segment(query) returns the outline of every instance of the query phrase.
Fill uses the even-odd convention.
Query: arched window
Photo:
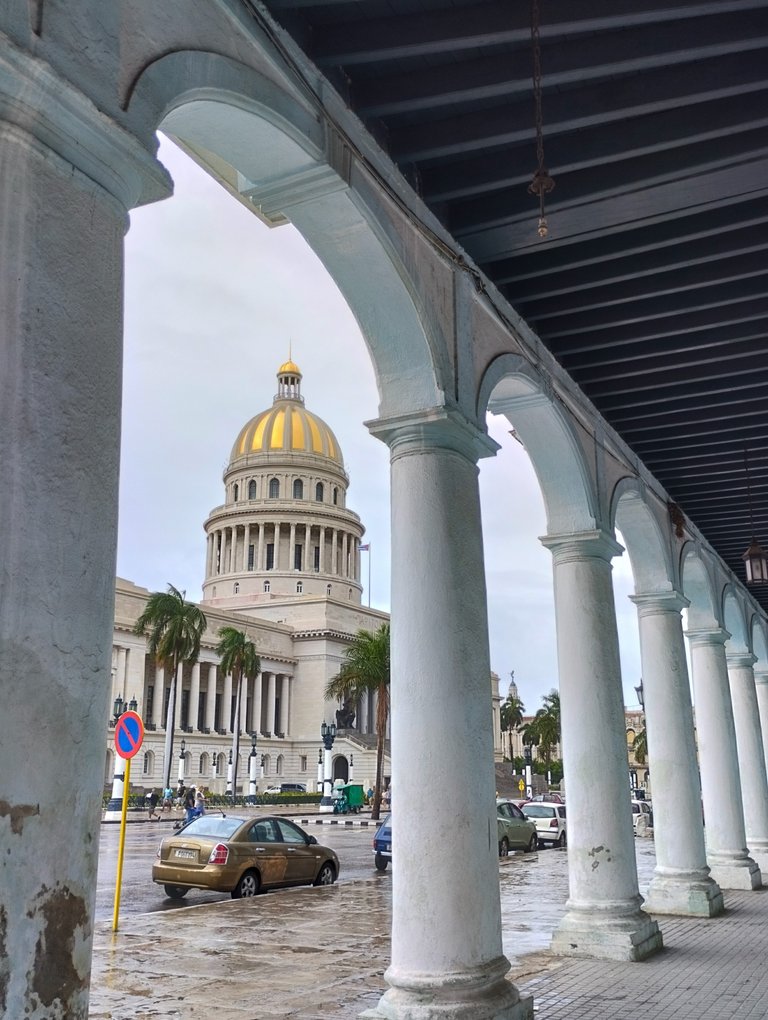
[[[207,753],[203,752],[200,756],[199,763],[199,770],[198,768],[199,775],[203,775],[207,772],[208,766],[208,757]]]
[[[279,498],[280,490],[280,486],[278,478],[271,478],[269,482],[269,498]]]
[[[240,589],[240,585],[238,581],[233,584],[233,594],[238,594]]]
[[[250,480],[248,487],[248,496],[249,500],[255,499],[257,494],[257,486],[255,480]]]
[[[324,498],[324,487],[322,482],[317,482],[315,489],[315,501],[323,502]]]
[[[301,582],[297,582],[296,587],[296,593],[299,594],[303,593],[303,583]]]
[[[235,483],[233,487],[233,498],[235,502],[237,502],[239,498],[239,487],[238,483]]]
[[[293,499],[303,499],[303,481],[300,479],[295,479],[293,483]]]
[[[352,600],[352,590],[350,587],[348,590],[348,599]]]
[[[270,592],[271,584],[269,580],[265,580],[263,584],[263,590],[266,594]]]
[[[334,505],[338,505],[338,490],[335,486],[333,489],[333,493],[332,500]]]
[[[152,751],[145,751],[143,758],[143,776],[152,776],[154,769],[154,755]]]
[[[279,776],[283,775],[283,764],[284,760],[283,755],[278,755],[276,761],[275,771],[275,775]]]
[[[262,756],[262,760],[264,772],[265,777],[270,775],[270,755],[266,754]]]
[[[330,583],[326,585],[326,593],[329,597],[331,595],[332,587]]]
[[[212,592],[212,597],[215,598],[217,593],[217,590],[215,586],[214,585]]]

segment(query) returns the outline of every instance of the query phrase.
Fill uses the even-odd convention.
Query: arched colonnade
[[[639,960],[661,946],[660,928],[643,909],[636,876],[611,565],[621,529],[635,576],[656,809],[658,866],[651,891],[653,911],[717,915],[725,888],[755,888],[768,836],[764,743],[768,674],[765,619],[688,524],[676,532],[663,494],[512,311],[486,288],[332,93],[322,90],[312,71],[234,5],[212,5],[204,19],[123,3],[119,24],[98,16],[96,0],[59,19],[30,20],[26,2],[0,15],[0,140],[3,254],[0,311],[5,336],[0,374],[0,450],[7,474],[0,496],[3,526],[1,631],[4,704],[2,763],[22,760],[29,727],[59,736],[33,771],[4,768],[3,841],[9,844],[0,908],[7,953],[0,984],[10,1014],[48,1016],[42,953],[52,923],[69,968],[60,1006],[69,1017],[86,1018],[105,722],[108,713],[119,442],[123,233],[131,207],[169,194],[168,177],[155,159],[155,129],[163,127],[262,218],[292,221],[329,269],[358,319],[375,368],[380,397],[379,417],[368,428],[391,449],[392,550],[392,764],[397,797],[390,986],[374,1015],[425,1020],[530,1017],[531,1006],[505,978],[497,874],[490,677],[477,462],[496,451],[484,428],[486,409],[507,416],[527,448],[544,493],[554,574],[565,766],[568,779],[570,900],[553,945],[557,952]],[[449,789],[457,816],[451,855],[425,836],[444,814],[436,789]],[[681,615],[685,608],[691,655],[707,844],[699,810],[699,780]],[[85,60],[80,40],[98,23],[99,45]],[[59,855],[61,844],[82,847],[83,854]],[[596,776],[592,762],[598,746],[604,766]],[[463,882],[455,882],[455,860],[462,860]]]

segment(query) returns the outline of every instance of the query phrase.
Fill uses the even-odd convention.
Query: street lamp
[[[526,797],[529,801],[533,796],[532,785],[532,749],[530,744],[524,744],[524,751],[525,775],[526,793]]]
[[[251,750],[249,756],[249,793],[251,798],[255,799],[257,788],[256,774],[257,764],[257,754],[256,750],[257,740],[257,733],[251,733]]]
[[[218,752],[217,748],[213,748],[211,752],[212,768],[212,779],[217,778],[218,774]]]
[[[323,754],[322,748],[318,750],[317,777],[317,790],[322,793],[323,787]]]
[[[120,821],[122,817],[122,806],[124,793],[126,760],[115,753],[115,770],[113,774],[113,783],[111,795],[105,811],[104,820],[109,821]],[[138,706],[135,697],[127,704],[118,693],[113,705],[113,720],[111,724],[116,726],[120,718],[128,708],[135,712]]]
[[[332,786],[332,749],[336,734],[336,727],[335,723],[327,724],[324,720],[321,725],[321,735],[325,751],[323,765],[323,795],[319,807],[319,813],[333,813]]]
[[[231,748],[229,752],[227,775],[226,795],[231,796],[234,803],[233,784],[233,756]]]
[[[185,751],[186,743],[183,737],[180,742],[180,750],[178,768],[178,779],[179,793],[184,786],[185,776]]]
[[[638,702],[641,708],[644,709],[644,690],[642,678],[641,677],[639,685],[634,688],[638,698]]]

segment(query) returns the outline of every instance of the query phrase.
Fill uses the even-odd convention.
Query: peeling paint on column
[[[40,1007],[44,1007],[46,1017],[70,1020],[88,1020],[88,964],[91,934],[91,927],[85,899],[75,895],[66,886],[50,890],[43,886],[36,905],[28,911],[28,917],[40,921],[40,933],[37,940],[33,970],[27,975],[29,1006],[34,1017]],[[83,971],[78,970],[76,957],[82,955]],[[88,952],[81,952],[87,939]]]
[[[17,835],[21,835],[23,828],[23,822],[25,818],[38,815],[40,814],[39,805],[12,805],[4,800],[0,800],[0,817],[9,817],[11,824],[11,832]]]
[[[6,938],[7,940],[7,914],[4,907],[0,904],[0,1015],[5,1016],[7,1007],[8,984],[10,977],[10,962],[7,951]]]

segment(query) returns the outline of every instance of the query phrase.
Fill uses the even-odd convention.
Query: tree
[[[636,735],[632,747],[633,754],[635,763],[639,765],[645,765],[647,761],[647,731],[644,724],[642,728]]]
[[[178,666],[181,662],[194,663],[198,660],[201,640],[207,625],[206,617],[198,606],[185,600],[185,594],[169,583],[167,593],[155,592],[150,595],[144,610],[133,627],[136,635],[148,635],[148,653],[170,678],[170,688],[166,722],[164,777],[164,788],[169,788],[173,748]]]
[[[249,681],[256,678],[261,672],[261,663],[255,645],[244,632],[227,625],[219,630],[219,641],[216,651],[220,659],[220,665],[225,674],[232,673],[236,692],[233,729],[232,766],[232,786],[231,791],[233,804],[236,796],[239,753],[241,705],[242,699],[242,683],[244,679]],[[230,712],[230,706],[225,706],[225,711]]]
[[[338,673],[328,681],[325,691],[325,699],[342,701],[349,699],[356,701],[365,693],[375,693],[377,697],[376,728],[377,744],[375,789],[371,817],[375,820],[379,818],[381,802],[384,746],[390,707],[390,625],[386,622],[375,633],[360,629],[345,653],[345,659]]]
[[[506,732],[508,736],[509,748],[509,760],[513,760],[512,733],[519,729],[522,724],[525,708],[523,703],[520,698],[510,693],[500,707],[500,721],[502,732]]]
[[[538,745],[548,771],[551,763],[553,750],[560,742],[560,701],[558,691],[552,690],[549,694],[543,697],[543,707],[537,711],[532,720],[524,726],[522,731],[524,743]]]

